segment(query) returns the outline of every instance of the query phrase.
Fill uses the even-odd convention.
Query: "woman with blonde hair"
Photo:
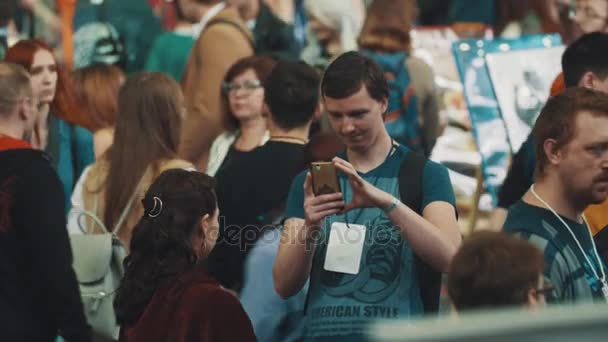
[[[80,220],[79,214],[86,211],[96,216],[109,231],[114,231],[125,246],[129,245],[132,228],[144,210],[139,200],[149,186],[163,170],[176,168],[195,169],[190,163],[176,158],[184,110],[184,99],[180,88],[176,81],[164,74],[143,72],[129,77],[119,92],[118,103],[118,113],[114,135],[114,142],[105,155],[93,165],[85,170],[72,195],[72,208],[68,220],[68,228],[71,234],[84,232],[83,222],[90,223],[88,219]],[[91,231],[87,225],[87,232]]]
[[[388,113],[385,119],[389,134],[399,142],[413,149],[422,150],[429,155],[439,134],[439,111],[436,91],[432,69],[423,61],[411,55],[411,39],[410,32],[416,19],[418,10],[415,0],[375,0],[369,5],[366,19],[358,41],[363,53],[369,56],[381,65],[387,75],[391,73],[394,79],[387,79],[389,84],[394,83],[397,87],[391,87]],[[393,90],[402,87],[403,92],[399,93]]]

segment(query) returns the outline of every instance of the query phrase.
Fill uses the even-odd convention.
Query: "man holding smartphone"
[[[339,173],[340,193],[314,195],[311,175],[307,172],[301,174],[293,181],[288,200],[283,235],[273,269],[275,290],[284,298],[296,294],[310,276],[310,288],[307,302],[305,340],[344,340],[353,341],[364,339],[367,323],[382,319],[403,319],[424,314],[414,259],[419,258],[439,272],[446,271],[461,242],[456,216],[454,194],[446,168],[431,161],[425,161],[421,179],[420,214],[402,203],[399,184],[401,165],[411,151],[391,139],[384,126],[383,117],[387,107],[388,87],[381,69],[374,61],[356,52],[348,52],[336,59],[326,70],[321,87],[325,107],[332,127],[347,148],[331,161]]]

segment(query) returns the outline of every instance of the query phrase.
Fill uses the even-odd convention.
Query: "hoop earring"
[[[154,202],[154,206],[153,207],[148,214],[149,217],[154,218],[158,217],[161,213],[163,208],[163,203],[161,199],[159,197],[155,196],[153,198]]]

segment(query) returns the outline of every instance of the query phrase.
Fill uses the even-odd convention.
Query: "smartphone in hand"
[[[332,162],[312,162],[310,165],[310,172],[312,176],[312,184],[313,192],[316,196],[341,192],[341,189],[337,174],[337,170]]]

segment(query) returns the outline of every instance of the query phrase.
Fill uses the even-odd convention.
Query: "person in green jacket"
[[[157,71],[166,73],[172,76],[175,80],[180,81],[185,69],[191,51],[195,41],[193,35],[193,24],[199,21],[201,18],[196,18],[190,13],[185,13],[181,0],[172,1],[177,19],[177,24],[173,31],[164,33],[157,37],[153,44],[146,61],[145,68],[146,71]]]

